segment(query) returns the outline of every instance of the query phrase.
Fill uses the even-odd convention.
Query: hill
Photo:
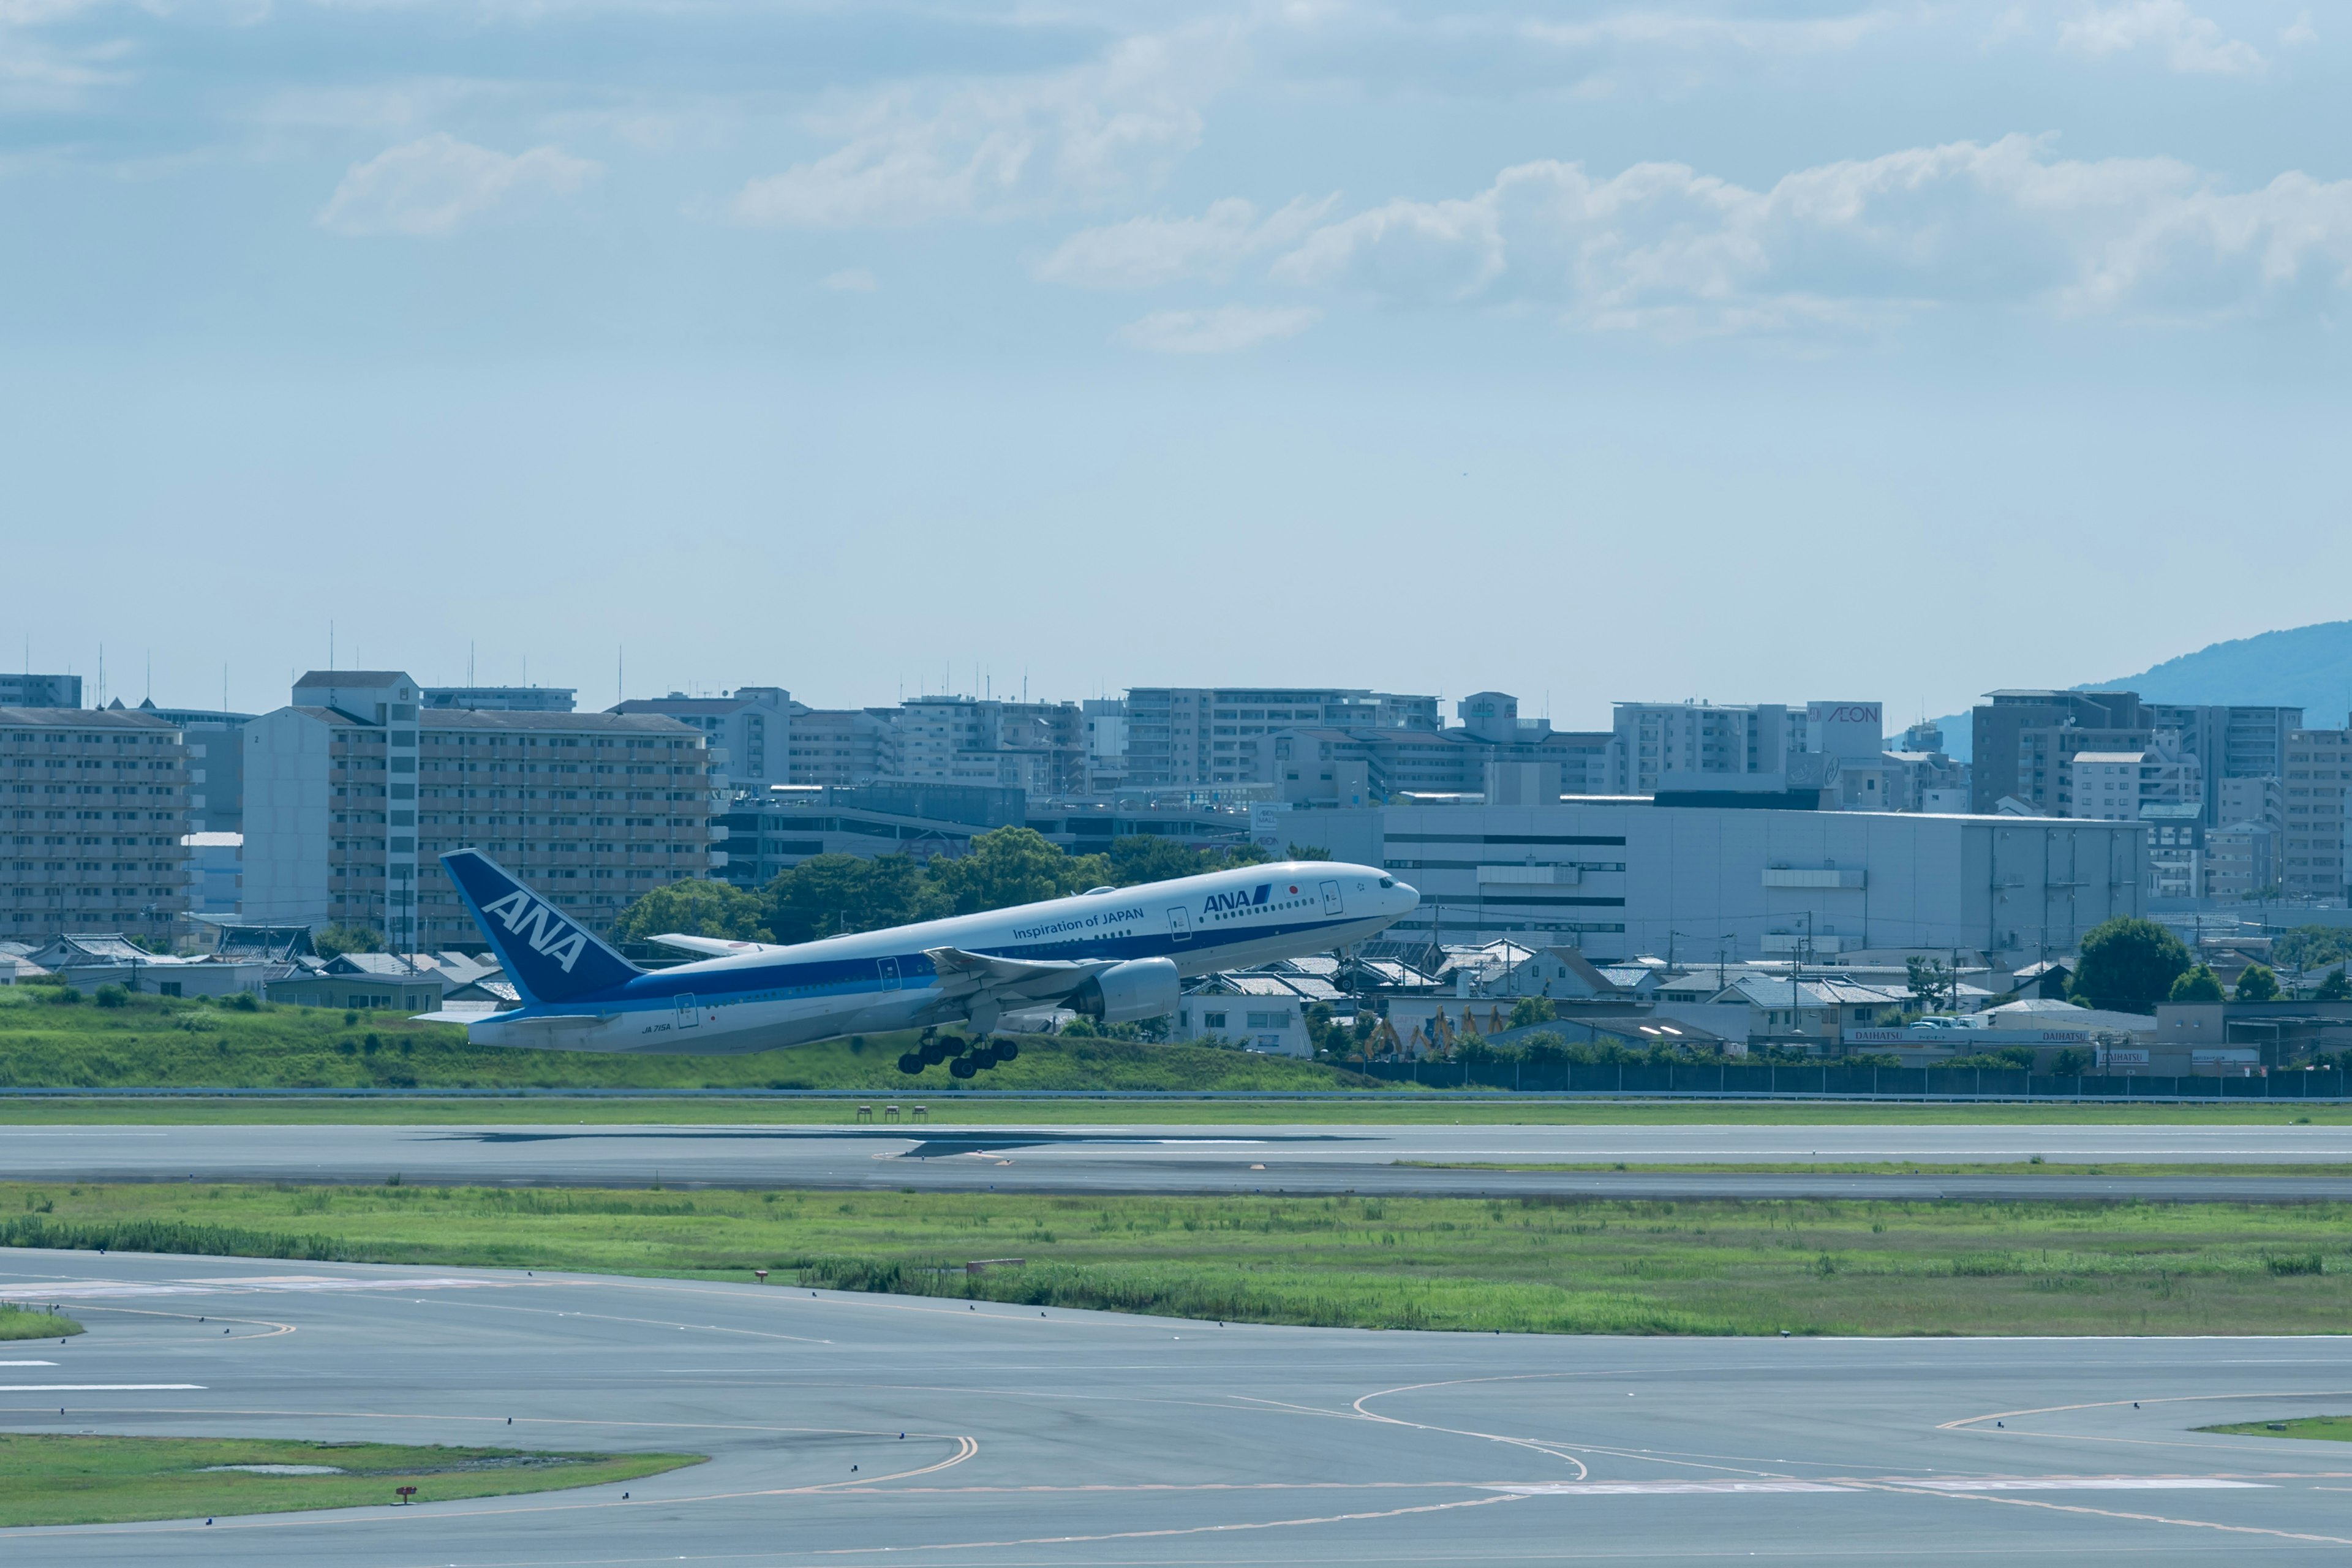
[[[2132,675],[2080,686],[2074,689],[2131,689],[2150,701],[2206,704],[2231,703],[2303,707],[2310,723],[2336,725],[2352,707],[2352,619],[2263,633],[2251,637],[2216,643]]]
[[[2237,704],[2302,707],[2309,724],[2332,727],[2352,712],[2352,619],[2291,628],[2217,643],[2162,662],[2138,673],[2074,685],[2075,690],[2133,690],[2147,701],[2183,704]],[[1964,762],[1971,758],[1970,716],[1966,711],[1939,719],[1949,754]]]

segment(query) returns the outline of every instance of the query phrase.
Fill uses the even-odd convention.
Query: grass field
[[[83,1326],[70,1318],[44,1311],[31,1310],[0,1303],[0,1342],[37,1339],[63,1338],[84,1332]]]
[[[58,1005],[49,986],[0,986],[0,1088],[627,1089],[836,1089],[940,1096],[956,1083],[943,1063],[910,1078],[895,1066],[914,1035],[881,1035],[793,1049],[728,1057],[668,1057],[536,1051],[471,1046],[457,1026],[413,1023],[407,1016],[282,1005],[251,1013],[142,994],[116,1008]],[[1210,1047],[1153,1047],[1116,1041],[1023,1037],[1021,1058],[990,1070],[979,1083],[1003,1089],[1304,1090],[1382,1087],[1328,1066]]]
[[[2249,1422],[2201,1427],[2197,1430],[2221,1434],[2326,1440],[2352,1442],[2352,1416],[2328,1415],[2289,1419],[2282,1422]]]
[[[1609,1333],[2223,1334],[2352,1332],[2352,1205],[1604,1202],[1041,1196],[1037,1195],[215,1186],[10,1186],[0,1189],[0,1244],[736,1279],[767,1268],[777,1281],[1244,1321],[1388,1328]],[[966,1276],[969,1258],[1024,1258],[1026,1267]]]
[[[624,1482],[702,1461],[700,1456],[673,1454],[609,1455],[449,1447],[215,1438],[0,1434],[0,1528],[110,1522],[398,1504],[397,1487],[415,1486],[415,1501],[440,1501]],[[284,1475],[219,1468],[252,1465],[313,1467],[340,1473]]]

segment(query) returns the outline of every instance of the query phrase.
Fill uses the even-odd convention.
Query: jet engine
[[[1062,1004],[1097,1022],[1127,1022],[1171,1015],[1178,1009],[1180,989],[1177,964],[1163,957],[1124,962],[1089,979]]]

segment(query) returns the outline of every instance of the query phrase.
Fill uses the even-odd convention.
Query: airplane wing
[[[708,956],[728,956],[779,951],[780,945],[727,939],[716,939],[676,933],[651,936],[646,940],[667,946]]]
[[[1008,999],[1019,997],[1042,998],[1064,994],[1116,964],[1114,960],[1069,962],[1013,960],[974,953],[949,946],[924,952],[935,965],[944,994],[960,997],[990,991]]]

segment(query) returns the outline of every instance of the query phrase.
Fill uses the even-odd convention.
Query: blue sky
[[[6,659],[92,673],[103,644],[113,693],[182,702],[281,703],[288,669],[355,657],[436,680],[535,679],[609,703],[624,647],[630,693],[777,682],[824,706],[951,687],[1072,696],[1156,682],[1332,681],[1448,694],[1499,685],[1567,725],[1601,722],[1609,700],[1883,698],[1895,716],[1950,711],[1986,688],[2105,678],[2220,638],[2343,616],[2346,321],[2352,258],[2347,29],[2326,7],[2186,0],[1972,5],[903,6],[560,0],[0,0],[0,637]]]

